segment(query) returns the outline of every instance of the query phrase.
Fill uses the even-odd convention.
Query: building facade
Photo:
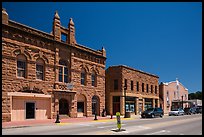
[[[136,115],[150,107],[159,107],[159,85],[158,81],[159,77],[155,75],[151,74],[123,65],[118,65],[120,66],[110,66],[110,67],[106,69],[106,83],[105,81],[106,86],[105,101],[107,114],[111,114],[115,116],[116,112],[120,112],[123,116],[124,115],[126,111],[131,113],[131,115]]]
[[[167,82],[165,83],[161,82],[159,86],[159,91],[161,100],[163,101],[162,106],[164,113],[168,113],[172,108],[182,108],[189,107],[188,98],[188,89],[183,86],[178,80],[177,78],[176,81]]]
[[[94,50],[77,43],[75,37],[75,25],[71,17],[67,28],[62,26],[61,27],[60,18],[56,11],[54,15],[52,32],[49,34],[16,22],[9,19],[9,16],[5,9],[2,9],[2,122],[7,121],[15,121],[31,119],[46,119],[55,118],[57,114],[72,117],[91,116],[96,112],[99,116],[105,107],[105,74],[106,52],[104,48],[100,50]]]

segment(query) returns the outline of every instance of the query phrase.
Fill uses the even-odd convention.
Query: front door
[[[26,119],[34,119],[35,117],[35,103],[31,102],[26,102]]]
[[[120,112],[120,102],[113,102],[113,115],[116,115],[116,112]]]
[[[62,98],[62,99],[59,100],[59,114],[69,115],[68,114],[68,109],[69,111],[68,106],[68,101],[67,100]]]

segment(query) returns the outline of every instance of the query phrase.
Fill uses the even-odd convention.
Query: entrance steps
[[[69,115],[64,114],[60,114],[59,117],[61,119],[66,119],[70,118]]]

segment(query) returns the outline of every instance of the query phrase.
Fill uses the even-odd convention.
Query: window
[[[167,96],[166,94],[167,100],[166,98],[167,104],[168,106],[169,104],[169,91],[167,91]]]
[[[43,80],[44,78],[44,61],[42,59],[38,59],[36,62],[36,79]]]
[[[60,60],[59,63],[59,82],[63,82],[68,83],[68,70],[66,61]]]
[[[131,89],[133,92],[133,81],[131,81]]]
[[[127,79],[125,79],[125,87],[127,91]]]
[[[139,82],[137,82],[137,91],[139,91]]]
[[[146,88],[147,94],[148,92],[148,85],[147,83]]]
[[[82,69],[81,76],[81,84],[84,85],[86,84],[86,73],[84,69]]]
[[[155,86],[155,94],[157,94],[157,86]]]
[[[63,33],[61,33],[61,40],[62,42],[66,42],[67,38],[67,35]]]
[[[115,79],[114,82],[114,90],[118,90],[118,79]]]
[[[26,57],[23,55],[18,55],[17,60],[17,76],[20,77],[24,77],[25,79],[26,75]]]
[[[153,93],[153,85],[151,85],[151,93]]]
[[[96,76],[95,72],[92,72],[91,78],[92,80],[92,86],[96,86]]]
[[[144,83],[142,83],[142,92],[144,92]]]

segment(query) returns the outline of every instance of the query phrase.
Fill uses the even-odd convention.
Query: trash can
[[[130,118],[131,116],[131,112],[126,112],[126,118]]]

